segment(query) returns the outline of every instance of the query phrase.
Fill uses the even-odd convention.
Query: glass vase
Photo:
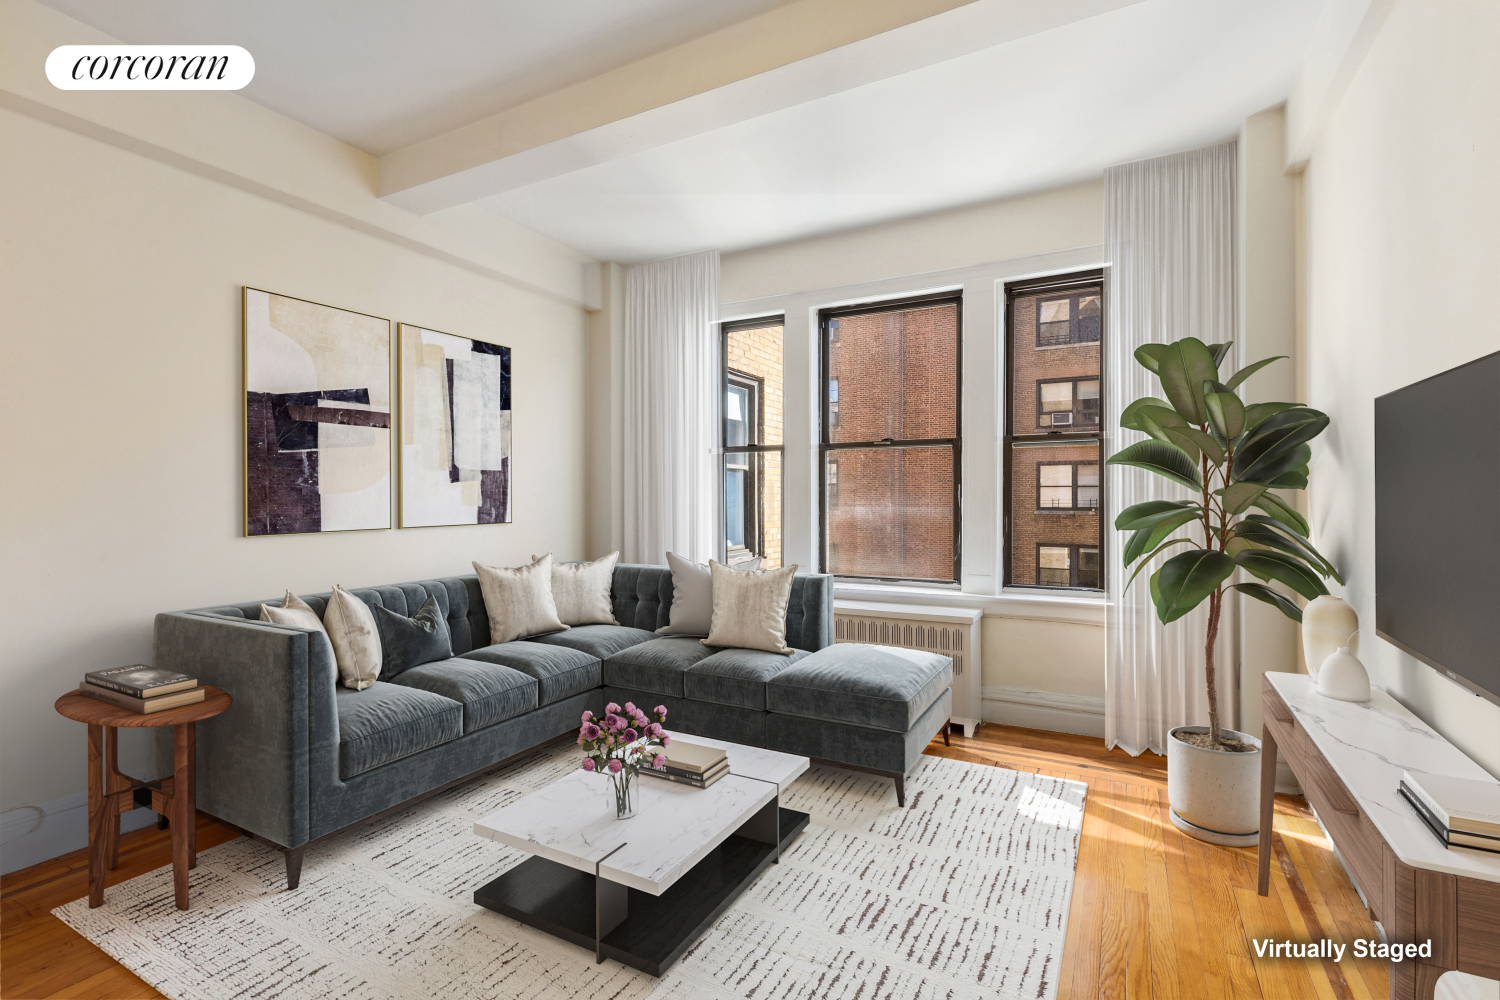
[[[615,819],[622,820],[633,817],[637,810],[637,792],[636,769],[626,765],[618,773],[609,775],[609,785],[615,808]]]

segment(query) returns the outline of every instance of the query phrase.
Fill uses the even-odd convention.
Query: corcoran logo
[[[46,61],[46,75],[55,87],[66,90],[238,90],[250,83],[255,71],[254,58],[243,47],[231,45],[185,46],[181,45],[136,46],[132,45],[64,45],[53,50]]]

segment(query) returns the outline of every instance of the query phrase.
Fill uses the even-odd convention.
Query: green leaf
[[[1293,527],[1304,537],[1310,536],[1310,527],[1302,516],[1282,498],[1275,493],[1264,492],[1256,495],[1252,503],[1275,518]],[[1247,487],[1253,484],[1239,484]]]
[[[1162,344],[1145,344],[1135,349],[1134,356],[1141,365],[1154,373],[1158,373],[1159,358],[1168,345]]]
[[[1136,531],[1126,545],[1122,554],[1123,564],[1129,565],[1142,554],[1160,545],[1165,539],[1182,526],[1198,520],[1200,512],[1188,510],[1166,518],[1149,527]]]
[[[1298,448],[1322,432],[1330,421],[1326,414],[1306,407],[1295,407],[1269,417],[1246,434],[1235,457],[1231,473],[1233,480],[1269,483],[1287,469],[1282,459],[1297,452]]]
[[[1214,344],[1206,345],[1212,357],[1216,367],[1222,366],[1233,345],[1232,341],[1221,344]]]
[[[1158,554],[1175,545],[1186,544],[1195,544],[1191,539],[1171,539],[1158,547],[1148,555],[1142,558],[1128,580],[1124,590],[1128,590],[1134,580],[1151,562]],[[1155,596],[1153,592],[1153,604],[1155,601]],[[1153,582],[1156,577],[1153,573]]]
[[[1298,623],[1302,622],[1302,612],[1295,602],[1288,597],[1261,584],[1249,583],[1231,585],[1237,590],[1277,608],[1285,615]]]
[[[1317,573],[1297,559],[1279,552],[1257,549],[1238,553],[1232,560],[1254,575],[1264,580],[1278,580],[1310,600],[1328,593]]]
[[[1204,423],[1205,417],[1203,410],[1201,387],[1202,380],[1194,378],[1190,375],[1182,353],[1183,341],[1166,345],[1158,359],[1157,374],[1167,398],[1175,410],[1188,424],[1197,425]],[[1206,357],[1206,348],[1202,352]]]
[[[1236,372],[1227,382],[1227,387],[1231,390],[1235,389],[1254,373],[1277,360],[1283,359],[1288,356],[1277,356],[1256,362]]]
[[[1285,534],[1304,548],[1321,564],[1325,576],[1331,576],[1341,585],[1345,584],[1333,564],[1314,547],[1309,538],[1295,527],[1274,516],[1252,514],[1246,516],[1246,521],[1261,524]]]
[[[1196,511],[1203,509],[1192,501],[1155,500],[1133,505],[1120,512],[1114,522],[1114,527],[1118,530],[1135,530],[1156,524],[1168,516],[1189,509]]]
[[[1106,464],[1128,465],[1147,469],[1169,480],[1199,491],[1203,489],[1198,469],[1185,452],[1175,446],[1154,440],[1148,440],[1129,445],[1108,459]]]
[[[1238,396],[1231,391],[1222,391],[1219,383],[1214,383],[1211,391],[1205,393],[1205,406],[1211,422],[1220,435],[1226,440],[1235,440],[1244,429],[1245,419],[1245,408]]]
[[[1190,444],[1207,456],[1213,465],[1218,466],[1223,464],[1226,456],[1221,446],[1209,435],[1195,428],[1163,428],[1165,432],[1172,442],[1192,454],[1194,449],[1189,447]]]
[[[1252,404],[1246,407],[1245,428],[1249,430],[1256,428],[1259,424],[1272,415],[1295,407],[1298,404],[1290,403],[1273,402]]]
[[[1161,568],[1156,605],[1159,620],[1164,624],[1177,620],[1190,612],[1232,575],[1236,567],[1236,561],[1221,552],[1208,549],[1199,549],[1177,555],[1167,561]]]
[[[1134,422],[1137,411],[1143,407],[1150,406],[1158,407],[1170,412],[1170,403],[1154,397],[1145,397],[1135,401],[1125,408],[1121,415],[1120,424],[1122,428],[1139,431],[1143,429]]]
[[[1291,555],[1305,562],[1321,575],[1328,576],[1323,559],[1294,538],[1282,534],[1266,524],[1248,519],[1239,523],[1232,529],[1234,537],[1243,538],[1265,548],[1278,550]]]
[[[1175,442],[1166,434],[1160,418],[1170,417],[1174,421],[1166,426],[1187,425],[1174,411],[1151,406],[1141,408],[1136,415],[1136,419],[1139,429],[1155,440],[1175,446]],[[1196,455],[1190,455],[1196,463]]]
[[[1160,601],[1160,583],[1161,569],[1159,569],[1149,577],[1150,593],[1153,604],[1159,605]]]
[[[1226,488],[1215,492],[1222,498],[1222,503],[1226,514],[1233,515],[1239,514],[1250,506],[1267,488],[1264,484],[1242,483],[1237,483]]]
[[[1267,485],[1272,488],[1287,489],[1305,489],[1309,486],[1306,472],[1289,471],[1271,480]]]
[[[1249,551],[1259,548],[1253,542],[1247,539],[1235,536],[1230,538],[1225,544],[1224,551],[1231,556],[1236,556],[1243,551]]]

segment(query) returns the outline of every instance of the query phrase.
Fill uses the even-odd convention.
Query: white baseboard
[[[1100,697],[1074,695],[987,684],[982,690],[984,721],[1006,725],[1103,738],[1105,732],[1104,699]]]
[[[7,874],[88,846],[87,795],[83,791],[38,805],[18,807],[0,814],[0,873]],[[155,821],[156,814],[148,809],[135,809],[121,815],[121,832],[139,829]]]

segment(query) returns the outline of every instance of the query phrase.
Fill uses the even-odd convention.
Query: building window
[[[1035,585],[1045,587],[1100,589],[1101,585],[1100,562],[1100,551],[1098,547],[1058,544],[1038,543],[1037,548]]]
[[[1005,416],[1005,489],[1003,527],[1005,542],[1005,585],[1033,587],[1103,588],[1101,511],[1103,496],[1100,435],[1103,398],[1101,371],[1104,277],[1101,270],[1009,284],[1006,289],[1008,381],[1010,400]]]
[[[822,570],[837,576],[950,583],[959,581],[960,373],[961,298],[955,294],[824,310],[820,315],[823,380],[820,457],[825,466],[821,482]]]
[[[1035,346],[1041,348],[1100,342],[1102,329],[1102,294],[1098,291],[1083,290],[1069,294],[1050,295],[1037,298],[1034,316]]]
[[[1037,462],[1037,510],[1097,510],[1100,502],[1100,471],[1098,463],[1078,463]]]
[[[722,324],[724,387],[722,423],[723,471],[724,562],[731,566],[760,558],[762,568],[780,567],[783,556],[782,511],[783,372],[782,317],[775,317]]]

